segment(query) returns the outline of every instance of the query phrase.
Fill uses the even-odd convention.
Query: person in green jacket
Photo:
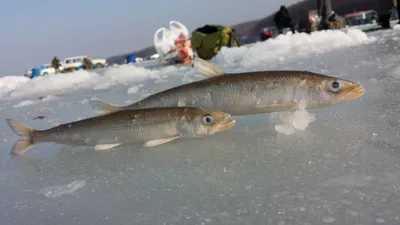
[[[230,47],[238,47],[241,45],[236,35],[236,31],[228,26],[214,25],[206,25],[197,29],[192,32],[191,42],[193,47],[197,53],[199,57],[205,60],[209,60],[217,54],[223,46]]]

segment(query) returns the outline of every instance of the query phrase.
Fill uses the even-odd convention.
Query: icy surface
[[[81,71],[68,74],[49,76],[33,80],[10,76],[0,78],[1,145],[0,178],[1,201],[0,206],[1,224],[13,225],[76,224],[88,225],[133,224],[273,224],[285,225],[334,224],[346,225],[366,224],[400,224],[400,136],[400,77],[399,30],[387,30],[365,34],[354,29],[347,34],[338,31],[320,32],[307,37],[303,34],[288,35],[270,41],[236,49],[224,49],[214,61],[227,72],[273,69],[298,69],[324,73],[360,82],[367,90],[363,97],[353,102],[307,112],[301,109],[295,115],[269,114],[237,118],[237,123],[231,131],[206,138],[178,141],[148,149],[133,147],[119,148],[114,151],[95,151],[90,148],[77,148],[49,143],[37,145],[25,154],[14,158],[8,154],[17,137],[6,124],[5,118],[13,118],[39,129],[95,115],[88,102],[91,98],[117,104],[128,104],[158,91],[180,84],[200,79],[199,73],[191,68],[168,67],[158,70],[149,70],[128,65],[92,72]],[[284,124],[297,130],[289,135],[277,131],[275,126]]]

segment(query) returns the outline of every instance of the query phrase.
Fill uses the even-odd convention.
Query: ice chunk
[[[43,188],[38,191],[39,194],[44,194],[46,197],[55,198],[59,197],[65,194],[71,194],[77,190],[84,187],[86,184],[86,180],[77,180],[73,182],[66,185],[56,185],[48,187]]]
[[[309,124],[316,120],[315,119],[315,114],[311,113],[310,113],[305,109],[306,105],[306,101],[301,101],[298,106],[298,109],[294,112],[282,112],[277,114],[279,114],[279,118],[283,124],[279,124],[275,126],[275,130],[279,133],[282,133],[288,135],[295,133],[296,129],[302,131],[308,128]]]
[[[134,86],[130,88],[127,90],[128,95],[129,94],[134,94],[138,92],[140,88],[138,87],[140,86]]]
[[[35,104],[35,101],[30,100],[26,100],[24,101],[23,101],[13,106],[15,108],[26,106],[30,105]]]

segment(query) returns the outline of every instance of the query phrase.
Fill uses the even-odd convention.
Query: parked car
[[[51,65],[49,64],[44,64],[39,67],[32,67],[25,71],[24,77],[25,76],[31,78],[32,78],[32,72],[34,68],[38,69],[40,71],[38,75],[42,76],[52,74],[56,74],[56,72],[55,68],[51,67]],[[63,66],[60,66],[59,69],[60,72],[64,70]],[[36,74],[35,75],[36,77]]]
[[[89,58],[94,66],[94,68],[103,68],[108,65],[107,64],[106,59],[91,59],[87,56],[75,56],[71,57],[65,58],[62,64],[62,65],[64,68],[64,72],[69,72],[71,71],[85,69],[84,64],[84,60],[85,58]]]
[[[378,16],[376,11],[374,10],[369,10],[367,11],[363,11],[347,14],[345,16],[346,21],[348,26],[355,26],[367,24],[374,24],[377,22]]]

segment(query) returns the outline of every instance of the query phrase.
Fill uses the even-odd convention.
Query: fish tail
[[[21,139],[15,142],[10,153],[15,155],[19,154],[22,154],[27,151],[32,147],[34,146],[34,143],[33,134],[36,130],[27,126],[22,123],[12,119],[6,119],[6,120],[10,127],[15,133],[21,137]]]
[[[121,106],[108,103],[103,102],[98,100],[90,100],[89,103],[95,111],[96,114],[99,115],[103,115],[114,112],[122,110],[122,108]]]

